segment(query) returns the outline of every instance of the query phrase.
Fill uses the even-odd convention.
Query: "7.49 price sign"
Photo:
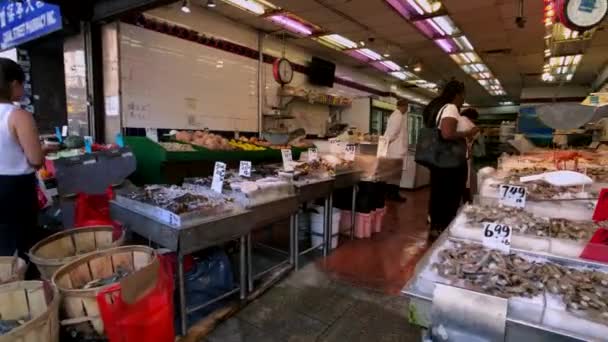
[[[519,208],[524,208],[526,203],[527,192],[525,187],[506,184],[500,184],[498,192],[499,203],[507,206]]]
[[[512,229],[507,225],[495,223],[490,223],[488,222],[483,224],[483,232],[482,243],[485,247],[493,249],[497,249],[505,252],[509,252],[511,245]]]

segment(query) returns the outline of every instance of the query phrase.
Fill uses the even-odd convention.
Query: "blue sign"
[[[5,50],[11,48],[56,31],[62,29],[62,23],[61,14],[59,6],[51,4],[47,4],[42,1],[34,0],[23,0],[19,1],[9,0],[0,0],[0,50]]]
[[[590,13],[593,13],[596,7],[596,4],[597,0],[581,0],[581,2],[579,6],[579,11]]]

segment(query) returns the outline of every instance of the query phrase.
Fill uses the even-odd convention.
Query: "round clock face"
[[[563,10],[567,21],[567,26],[571,26],[570,28],[582,30],[590,29],[599,24],[603,19],[608,11],[608,0],[564,0]]]
[[[290,62],[286,59],[280,59],[275,62],[274,69],[274,76],[276,81],[282,84],[287,84],[291,82],[293,78],[293,68]]]

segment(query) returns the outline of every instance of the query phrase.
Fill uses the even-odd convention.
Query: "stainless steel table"
[[[325,178],[320,180],[312,179],[314,180],[298,181],[294,182],[299,205],[320,198],[324,198],[324,206],[323,213],[324,217],[323,228],[323,241],[320,245],[312,246],[308,249],[301,252],[299,250],[298,229],[298,214],[297,211],[291,221],[292,231],[291,248],[293,251],[293,260],[294,268],[298,271],[300,256],[307,254],[321,247],[323,251],[323,256],[326,257],[329,250],[327,241],[331,231],[331,227],[330,223],[332,211],[331,194],[333,190],[335,178]]]
[[[290,216],[297,212],[298,202],[295,196],[290,197],[260,205],[250,209],[239,209],[235,211],[205,219],[196,220],[177,228],[165,225],[131,210],[115,201],[111,203],[111,214],[113,218],[124,224],[126,228],[159,245],[176,253],[178,261],[177,268],[177,286],[179,301],[180,330],[183,336],[187,331],[187,314],[201,309],[240,291],[240,298],[245,299],[248,289],[252,283],[250,271],[251,267],[250,253],[251,253],[250,236],[251,230]],[[198,306],[190,308],[186,306],[184,273],[184,256],[203,250],[209,247],[219,245],[236,239],[240,240],[239,287]],[[294,231],[290,228],[290,235]]]
[[[358,170],[352,170],[348,171],[336,173],[335,178],[334,189],[342,189],[352,187],[351,217],[350,236],[350,240],[354,239],[354,233],[356,221],[356,200],[358,189],[357,185],[360,181],[364,171]],[[332,243],[330,241],[328,244]],[[331,237],[333,238],[333,234]]]

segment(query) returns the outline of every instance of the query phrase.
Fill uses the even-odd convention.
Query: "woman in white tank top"
[[[26,252],[34,241],[29,241],[37,224],[37,213],[38,209],[35,170],[42,165],[44,157],[37,129],[32,114],[14,105],[24,94],[23,84],[25,76],[19,65],[11,60],[0,57],[0,255],[12,255],[18,250],[22,256]]]

